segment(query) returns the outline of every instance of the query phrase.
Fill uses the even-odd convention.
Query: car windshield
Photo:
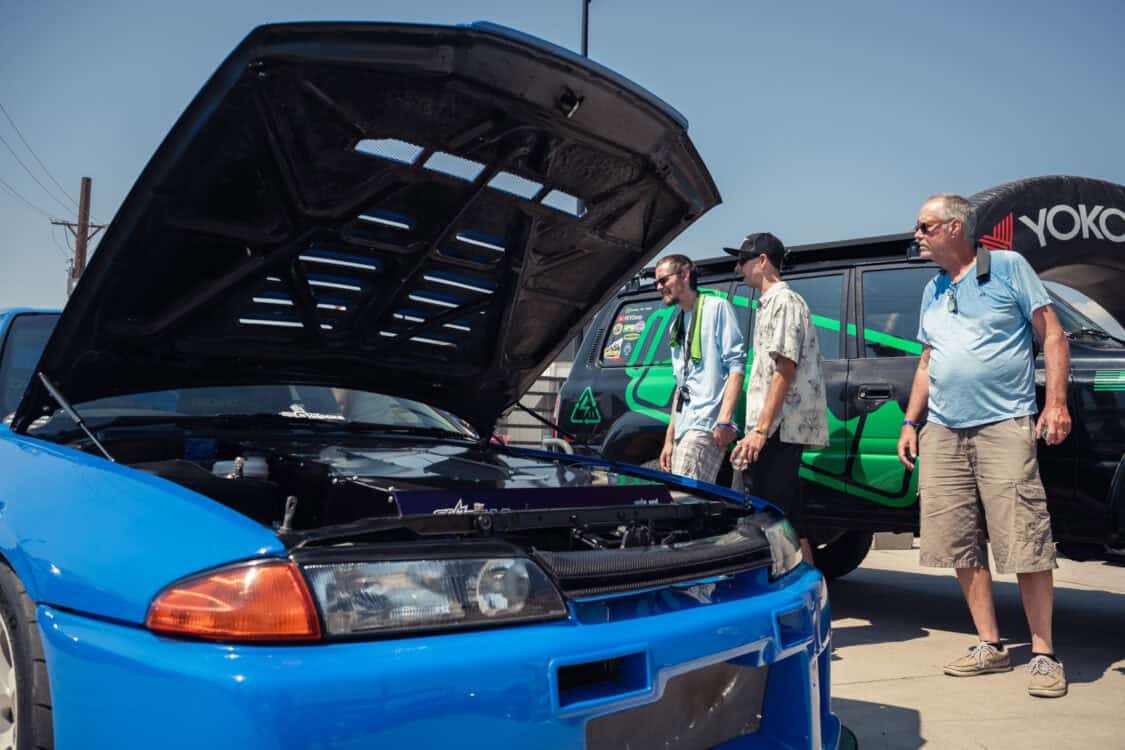
[[[444,433],[467,438],[476,436],[467,424],[452,414],[413,400],[380,393],[301,384],[271,384],[188,388],[118,396],[74,404],[75,409],[86,423],[93,428],[106,425],[201,419],[241,419],[278,424],[333,426],[350,429],[364,427],[405,432]],[[75,426],[62,410],[58,410],[47,420],[39,420],[31,429],[47,434],[72,430]]]
[[[322,386],[283,383],[279,384],[186,388],[104,398],[74,405],[81,417],[92,427],[111,422],[141,421],[169,419],[247,416],[352,425],[371,425],[405,431],[440,431],[470,437],[476,436],[465,422],[454,415],[419,402],[391,395]],[[58,319],[58,314],[28,314],[19,314],[13,319],[0,356],[0,395],[4,419],[9,421],[33,374],[36,365]],[[75,425],[59,410],[47,420],[39,420],[33,427],[36,431],[48,433],[72,429]]]
[[[1109,336],[1102,326],[1082,313],[1053,290],[1049,290],[1049,296],[1051,297],[1052,305],[1062,327],[1067,333],[1073,334],[1082,332],[1097,333]]]

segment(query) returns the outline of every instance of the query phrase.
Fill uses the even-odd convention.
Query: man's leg
[[[807,538],[803,520],[803,497],[799,471],[803,446],[780,441],[779,429],[768,440],[757,461],[748,470],[753,494],[776,505],[784,511],[799,537],[803,561],[815,566],[812,550]]]
[[[998,573],[1017,573],[1023,603],[1031,634],[1033,656],[1028,665],[1031,676],[1027,691],[1038,697],[1061,697],[1067,693],[1067,683],[1063,666],[1055,657],[1052,640],[1053,568],[1057,566],[1045,491],[1039,476],[1034,419],[1028,416],[981,426],[974,439],[980,487]]]
[[[1053,654],[1052,624],[1053,604],[1053,570],[1046,570],[1032,573],[1021,573],[1017,575],[1023,604],[1031,635],[1032,652],[1036,654]]]
[[[711,432],[691,429],[685,432],[674,444],[672,460],[672,473],[707,482],[714,482],[723,459],[723,451],[716,446]]]
[[[1011,670],[1010,657],[998,644],[999,637],[993,601],[985,535],[977,495],[977,483],[965,431],[949,429],[931,422],[921,431],[919,448],[920,564],[924,566],[954,568],[978,635],[978,643],[970,648],[968,653],[945,664],[942,671],[951,676],[967,677]]]
[[[980,642],[999,643],[999,633],[992,592],[992,578],[988,568],[957,568],[956,573],[972,617]]]
[[[974,438],[982,497],[998,573],[1017,573],[1026,617],[1031,631],[1032,651],[1039,654],[1052,654],[1053,569],[1056,565],[1050,518],[1044,489],[1039,476],[1033,418],[1021,417],[981,427]]]

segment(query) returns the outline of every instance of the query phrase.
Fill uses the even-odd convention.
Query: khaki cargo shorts
[[[1050,570],[1057,567],[1045,492],[1038,471],[1034,418],[1026,416],[969,428],[952,429],[930,422],[921,431],[919,447],[920,564],[933,567],[989,568],[985,534],[991,543],[998,573],[1024,573]]]

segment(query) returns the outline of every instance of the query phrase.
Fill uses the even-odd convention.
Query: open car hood
[[[453,411],[487,431],[619,285],[720,198],[686,131],[686,122],[674,109],[614,72],[543,41],[486,23],[465,27],[336,23],[271,25],[255,29],[230,55],[181,116],[128,195],[69,301],[38,367],[72,402],[177,387],[285,382],[338,386],[400,395]],[[22,429],[54,404],[36,377],[18,409],[13,426]]]

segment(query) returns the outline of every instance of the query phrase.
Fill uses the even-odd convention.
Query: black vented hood
[[[685,119],[656,97],[603,67],[539,40],[488,24],[454,28],[387,24],[292,24],[261,27],[250,34],[215,73],[175,125],[120,208],[46,347],[39,367],[75,404],[101,397],[181,387],[284,382],[329,385],[397,394],[451,410],[487,431],[617,287],[720,198],[686,131]],[[21,430],[53,404],[36,378],[13,422]]]

